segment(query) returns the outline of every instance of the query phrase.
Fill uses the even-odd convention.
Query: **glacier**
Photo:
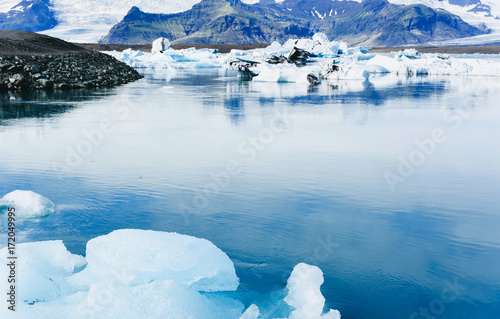
[[[399,5],[406,5],[419,3],[434,9],[443,9],[459,16],[466,22],[482,29],[487,28],[491,30],[491,33],[477,36],[443,41],[434,41],[427,44],[430,45],[446,46],[467,45],[480,45],[500,42],[500,2],[496,0],[482,0],[475,2],[470,2],[471,4],[463,6],[451,3],[447,0],[387,0],[390,2]],[[489,12],[472,12],[478,3],[489,6],[490,8]]]
[[[46,241],[17,244],[19,279],[17,286],[18,305],[15,313],[4,307],[0,308],[0,317],[5,318],[171,318],[255,319],[260,315],[258,305],[252,304],[247,307],[237,298],[238,279],[232,262],[227,255],[208,240],[180,234],[148,230],[121,229],[90,240],[87,244],[85,257],[70,253],[61,241]],[[293,270],[288,280],[284,302],[288,307],[280,307],[279,318],[312,319],[340,319],[340,314],[335,309],[323,314],[325,299],[320,291],[324,275],[318,267],[300,263]],[[0,258],[6,260],[8,252],[6,247],[0,250]],[[0,267],[0,276],[7,276],[7,267]],[[236,291],[231,296],[223,291]]]
[[[185,1],[173,0],[105,0],[101,1],[87,0],[76,1],[64,0],[49,0],[50,7],[53,11],[57,25],[51,29],[45,30],[40,33],[60,38],[67,41],[79,43],[96,43],[102,38],[118,23],[122,20],[132,7],[138,7],[142,12],[169,14],[184,12],[190,9],[202,0],[189,0]],[[441,45],[474,44],[500,42],[500,21],[498,17],[500,13],[500,7],[497,0],[482,0],[481,3],[491,8],[490,12],[472,12],[476,4],[465,6],[454,5],[445,0],[389,0],[389,2],[399,5],[416,4],[422,4],[435,9],[443,9],[458,15],[466,22],[479,27],[492,29],[493,33],[474,37],[453,40],[435,43]],[[0,4],[0,13],[6,13],[18,4],[24,3],[19,0],[3,0]],[[310,14],[322,19],[328,12],[321,14],[315,9]],[[249,5],[259,3],[261,0],[243,0],[242,2]],[[361,3],[367,0],[348,0]],[[283,3],[285,0],[275,0],[276,3]],[[329,13],[331,17],[333,8]]]
[[[104,0],[100,1],[88,0],[75,1],[67,0],[51,0],[51,6],[55,12],[55,17],[58,23],[54,28],[40,32],[40,33],[60,38],[66,41],[81,43],[96,43],[109,32],[109,30],[121,20],[134,5],[146,13],[165,13],[163,14],[183,12],[190,9],[202,0],[186,0],[182,1],[176,0]]]

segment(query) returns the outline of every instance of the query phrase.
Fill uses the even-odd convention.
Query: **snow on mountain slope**
[[[253,4],[258,3],[261,1],[259,0],[242,0],[240,1],[246,4]],[[351,1],[361,3],[363,1],[367,1],[365,0],[336,0],[339,1]],[[274,2],[279,4],[284,2],[287,0],[274,0]],[[335,0],[331,0],[333,1]]]
[[[11,8],[17,5],[20,1],[21,0],[2,0],[0,3],[0,13],[6,13],[11,10]]]
[[[459,16],[467,23],[483,28],[487,28],[492,30],[491,34],[487,34],[473,37],[429,43],[435,45],[477,45],[491,43],[500,42],[500,0],[481,0],[474,4],[470,5],[466,5],[450,4],[453,3],[458,3],[457,1],[445,0],[388,0],[389,2],[402,5],[417,4],[422,4],[436,9],[439,8],[446,10]],[[478,4],[482,4],[481,9],[482,8],[487,10],[477,10]],[[476,1],[463,2],[465,3],[473,3]]]
[[[76,1],[72,0],[51,0],[51,6],[54,11],[58,24],[55,28],[40,33],[60,38],[68,41],[79,42],[96,42],[107,33],[114,25],[120,21],[133,6],[139,7],[142,11],[152,13],[173,13],[182,12],[190,9],[194,5],[202,0],[80,0]],[[17,2],[12,0],[3,0],[1,1]]]

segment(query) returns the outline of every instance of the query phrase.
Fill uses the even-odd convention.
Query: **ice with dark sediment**
[[[403,77],[408,77],[424,75],[483,76],[500,77],[500,64],[497,60],[480,57],[476,58],[438,54],[422,54],[413,48],[386,54],[370,53],[370,47],[349,47],[346,43],[339,41],[330,41],[325,34],[319,33],[308,39],[291,39],[282,44],[275,42],[264,48],[249,50],[233,50],[225,54],[213,50],[205,49],[197,50],[193,48],[188,49],[176,50],[169,48],[160,53],[156,48],[152,54],[128,49],[122,52],[113,51],[108,53],[136,68],[149,68],[167,74],[175,74],[175,69],[198,68],[227,68],[236,71],[243,79],[266,82],[292,82],[316,85],[318,81],[335,82],[346,80],[363,81],[369,80],[371,76],[378,74],[393,74]]]

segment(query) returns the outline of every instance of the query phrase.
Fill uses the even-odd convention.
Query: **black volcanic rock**
[[[92,88],[99,87],[110,87],[134,81],[141,78],[137,71],[109,55],[98,52],[88,50],[70,43],[54,38],[23,31],[0,31],[0,91],[11,90],[60,89]]]

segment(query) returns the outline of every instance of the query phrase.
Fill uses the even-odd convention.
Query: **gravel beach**
[[[108,55],[81,47],[56,38],[23,31],[0,31],[0,91],[13,90],[56,89],[71,89],[82,88],[111,87],[137,80],[141,78],[138,72],[129,66]]]

